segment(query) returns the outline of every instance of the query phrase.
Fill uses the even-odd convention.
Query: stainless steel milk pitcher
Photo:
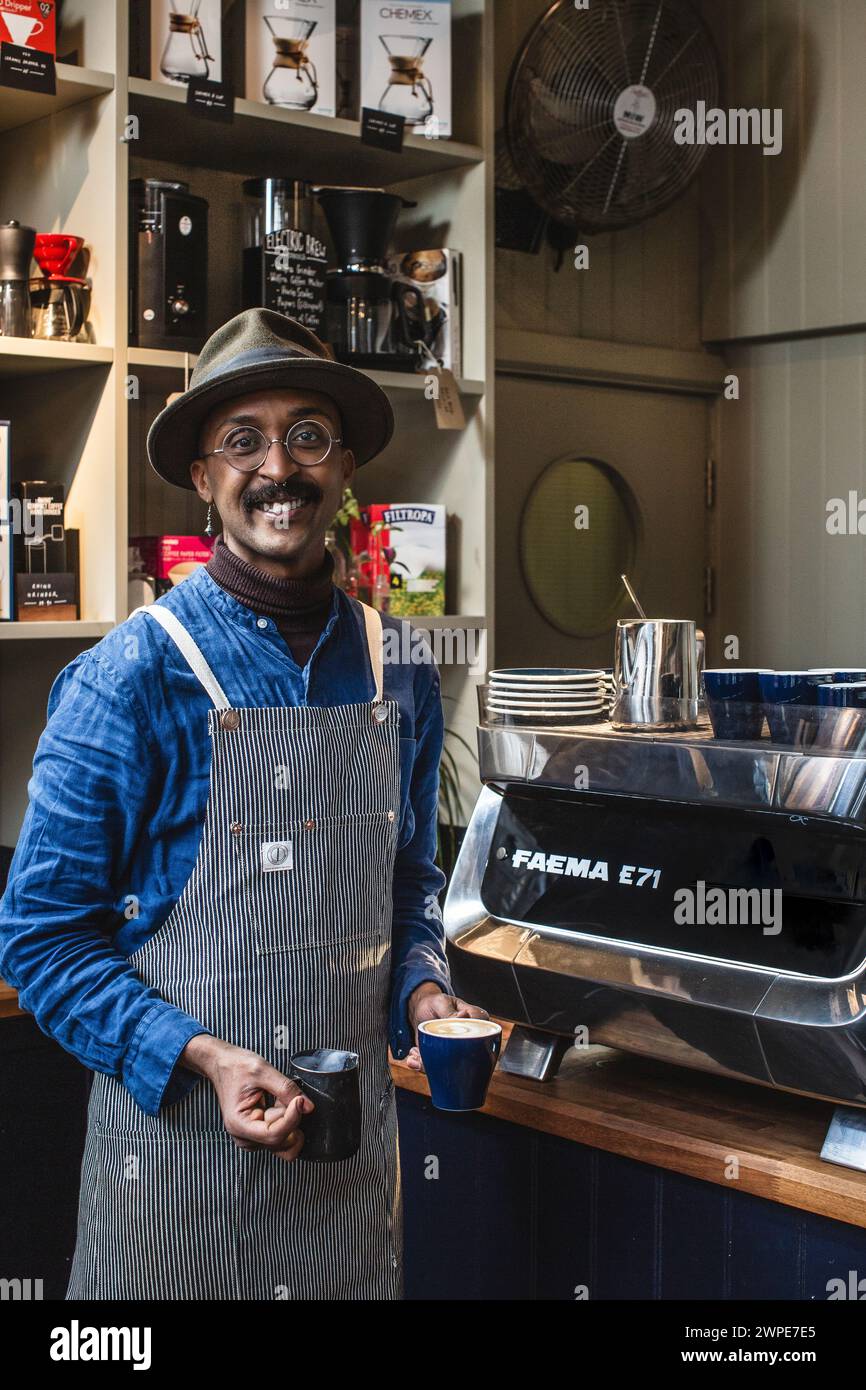
[[[696,624],[690,620],[635,619],[617,621],[614,675],[614,696],[611,721],[614,728],[622,730],[659,730],[694,727],[697,723],[699,697]]]

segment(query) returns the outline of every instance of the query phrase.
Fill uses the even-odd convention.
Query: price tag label
[[[453,374],[449,369],[436,368],[428,374],[436,379],[437,390],[433,393],[437,428],[444,429],[461,430],[465,428],[465,416],[458,386]]]
[[[402,152],[405,126],[405,118],[366,107],[362,109],[361,142],[396,152]]]
[[[232,122],[234,117],[234,93],[230,84],[203,79],[191,79],[187,86],[187,108],[202,118],[225,122]]]
[[[22,46],[3,41],[0,45],[0,85],[52,95],[56,92],[55,60],[53,55],[27,46]]]

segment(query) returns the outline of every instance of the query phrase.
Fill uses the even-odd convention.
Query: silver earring
[[[208,506],[205,530],[205,534],[209,537],[212,537],[213,533],[212,514],[212,505],[210,502]]]

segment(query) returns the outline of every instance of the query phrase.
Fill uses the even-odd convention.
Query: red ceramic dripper
[[[44,275],[50,278],[64,277],[76,258],[84,244],[84,238],[71,235],[59,234],[37,234],[35,241],[34,256]]]

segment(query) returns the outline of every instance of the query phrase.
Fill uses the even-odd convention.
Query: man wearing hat
[[[435,663],[384,661],[383,628],[400,626],[334,587],[325,537],[353,471],[385,449],[394,429],[389,399],[368,376],[333,360],[313,332],[275,312],[254,308],[227,323],[206,343],[187,390],[165,407],[150,429],[147,454],[160,477],[196,493],[223,522],[210,563],[72,662],[56,680],[30,786],[30,804],[0,909],[0,969],[43,1029],[94,1071],[82,1174],[78,1237],[67,1299],[393,1299],[402,1290],[401,1209],[395,1101],[386,1048],[419,1067],[414,1031],[425,1018],[486,1014],[452,995],[437,899],[445,879],[433,862],[443,721]],[[304,1161],[305,1122],[312,1138],[327,1103],[306,1076],[303,1092],[293,1079],[293,1059],[358,1073],[361,1144],[334,1161]]]

